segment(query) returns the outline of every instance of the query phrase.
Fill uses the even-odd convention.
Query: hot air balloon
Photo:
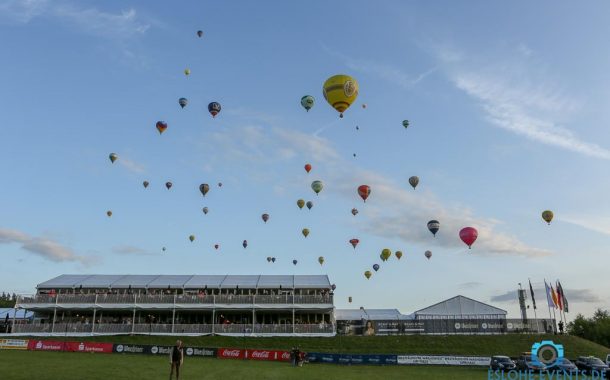
[[[367,108],[367,104],[362,104],[362,108],[365,109]]]
[[[264,214],[263,213],[261,217],[262,219],[265,223],[269,220],[269,214],[265,214],[267,213]]]
[[[364,276],[368,279],[366,280],[370,279],[371,275],[372,277],[372,272],[368,271],[365,271],[364,274]]]
[[[112,210],[111,212],[110,210],[106,212],[107,216],[110,217],[112,216]]]
[[[359,130],[359,126],[356,126],[356,130]]]
[[[315,100],[316,99],[312,96],[310,95],[306,95],[301,98],[301,105],[305,108],[307,112],[313,107]]]
[[[471,246],[476,240],[478,236],[478,232],[475,228],[471,227],[466,227],[459,231],[460,240],[461,239],[468,246],[470,250]]]
[[[319,194],[320,190],[321,192],[323,188],[323,184],[321,181],[317,180],[312,182],[311,187],[316,194]]]
[[[305,206],[305,201],[303,199],[299,199],[297,202],[297,206],[301,209]]]
[[[542,217],[545,222],[550,225],[551,222],[554,216],[553,212],[549,210],[546,210],[542,212]]]
[[[431,220],[427,223],[427,227],[431,233],[435,236],[438,231],[439,231],[440,227],[440,223],[436,220]]]
[[[166,247],[162,247],[162,251],[165,252],[166,251]]]
[[[218,185],[218,187],[222,187],[223,186],[222,182],[219,182]]]
[[[165,185],[168,190],[174,185],[170,182],[166,182],[166,183]]]
[[[395,257],[396,256],[399,261],[403,255],[402,251],[396,251],[395,253]]]
[[[402,124],[404,128],[408,128],[409,124],[409,121],[407,120],[403,120]]]
[[[306,239],[307,235],[308,236],[310,231],[308,230],[310,229],[304,228],[302,231],[302,233]]]
[[[332,284],[331,287],[331,288],[333,291],[336,290],[336,284]]]
[[[318,259],[319,264],[322,265],[323,265],[324,261],[325,261],[324,258],[325,257],[320,256]]]
[[[209,211],[208,207],[203,207],[203,210],[202,208],[203,213],[207,215],[208,211]]]
[[[147,181],[143,181],[143,185],[145,189],[146,188],[149,186],[149,182]]]
[[[352,215],[356,216],[358,214],[358,210],[355,208],[354,207],[351,211]]]
[[[419,178],[416,176],[411,176],[408,181],[411,186],[415,189],[417,186],[419,182]]]
[[[351,303],[352,303],[352,298],[350,295],[348,298],[348,302]]]
[[[428,260],[429,259],[432,257],[432,252],[428,250],[426,251],[425,252],[425,256]]]
[[[180,104],[181,108],[183,108],[188,104],[188,100],[185,98],[180,98],[179,101],[179,106]]]
[[[156,127],[159,133],[162,134],[168,127],[167,123],[163,121],[159,121],[156,123]]]
[[[274,257],[272,257],[271,260],[274,264],[276,260],[276,258]]]
[[[203,36],[203,32],[202,30],[198,30],[197,32],[197,36],[201,38]]]
[[[353,247],[355,249],[359,242],[359,239],[357,239],[353,238],[355,239],[350,239],[349,242]]]
[[[219,244],[215,244],[214,247],[217,251],[219,248]]]
[[[189,238],[189,239],[192,243],[195,239],[195,236],[194,235],[190,235]]]
[[[377,271],[378,271],[380,267],[379,264],[374,264],[373,267],[374,270]]]
[[[307,163],[308,164],[305,164],[304,168],[307,173],[309,173],[310,172],[312,168],[311,164]]]
[[[340,113],[340,117],[343,117],[343,112],[354,102],[358,95],[358,84],[356,80],[349,76],[345,75],[335,75],[326,80],[323,86],[323,94],[328,103]]]
[[[293,265],[297,265],[298,261],[295,259],[292,260]]]
[[[189,68],[187,68],[184,70],[184,74],[187,76],[189,76],[191,72]]]
[[[383,261],[386,261],[391,257],[392,253],[390,249],[386,248],[384,249],[383,249],[381,254],[382,256]]]
[[[267,257],[267,261],[270,262],[271,262],[272,258],[271,257]]]
[[[111,153],[109,156],[109,158],[111,162],[112,163],[113,163],[118,159],[118,155],[115,153]]]
[[[306,204],[307,207],[310,211],[313,206],[313,202],[312,201],[308,201]]]
[[[203,196],[205,197],[205,196],[208,192],[210,187],[209,186],[208,184],[201,184],[199,187],[199,189]]]
[[[358,187],[357,191],[360,196],[363,200],[365,203],[366,201],[366,200],[369,196],[371,192],[371,190],[369,186],[367,185],[362,185]]]
[[[216,102],[211,102],[210,104],[209,102],[208,109],[209,113],[215,118],[216,115],[221,111],[221,107],[220,103]]]
[[[356,157],[356,155],[357,154],[353,153],[353,157]]]
[[[247,240],[243,240],[243,241],[242,245],[244,249],[247,248],[248,244]]]

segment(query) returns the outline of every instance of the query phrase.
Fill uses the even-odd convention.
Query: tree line
[[[571,335],[575,335],[602,345],[606,347],[610,347],[610,314],[608,310],[597,309],[591,318],[585,318],[582,314],[578,314],[574,320],[568,324],[568,330]]]
[[[16,300],[17,297],[15,293],[9,294],[11,293],[3,292],[0,296],[0,308],[12,308],[15,306]]]

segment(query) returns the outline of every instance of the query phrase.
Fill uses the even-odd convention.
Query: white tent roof
[[[341,321],[342,320],[380,320],[378,321],[387,320],[406,320],[413,319],[413,315],[406,315],[402,314],[396,309],[368,309],[363,308],[359,309],[335,309],[335,320]]]
[[[479,315],[497,315],[502,314],[506,315],[507,311],[498,308],[464,296],[458,295],[458,296],[451,298],[415,312],[415,316],[426,315],[450,316]]]
[[[163,289],[169,287],[174,289],[179,288],[195,289],[204,288],[265,288],[303,288],[330,289],[331,285],[327,275],[322,275],[200,275],[80,275],[64,274],[39,284],[37,289],[96,288],[126,288],[130,286],[135,289],[140,288],[150,288]]]

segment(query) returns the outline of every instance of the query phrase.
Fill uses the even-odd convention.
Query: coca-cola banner
[[[290,361],[290,352],[286,351],[266,350],[246,350],[244,355],[245,359],[259,360],[282,361]]]
[[[66,342],[60,341],[38,340],[29,340],[28,345],[28,350],[52,351],[63,351],[65,346]]]
[[[224,348],[219,348],[217,352],[217,356],[218,358],[229,359],[244,359],[245,355],[245,350],[240,349]]]
[[[85,342],[65,342],[64,351],[82,352],[97,353],[113,353],[113,343]]]

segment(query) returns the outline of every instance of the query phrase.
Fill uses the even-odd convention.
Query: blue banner
[[[397,355],[377,355],[355,354],[340,354],[318,353],[308,353],[307,358],[310,363],[328,363],[333,364],[356,365],[360,364],[369,365],[397,365]]]

